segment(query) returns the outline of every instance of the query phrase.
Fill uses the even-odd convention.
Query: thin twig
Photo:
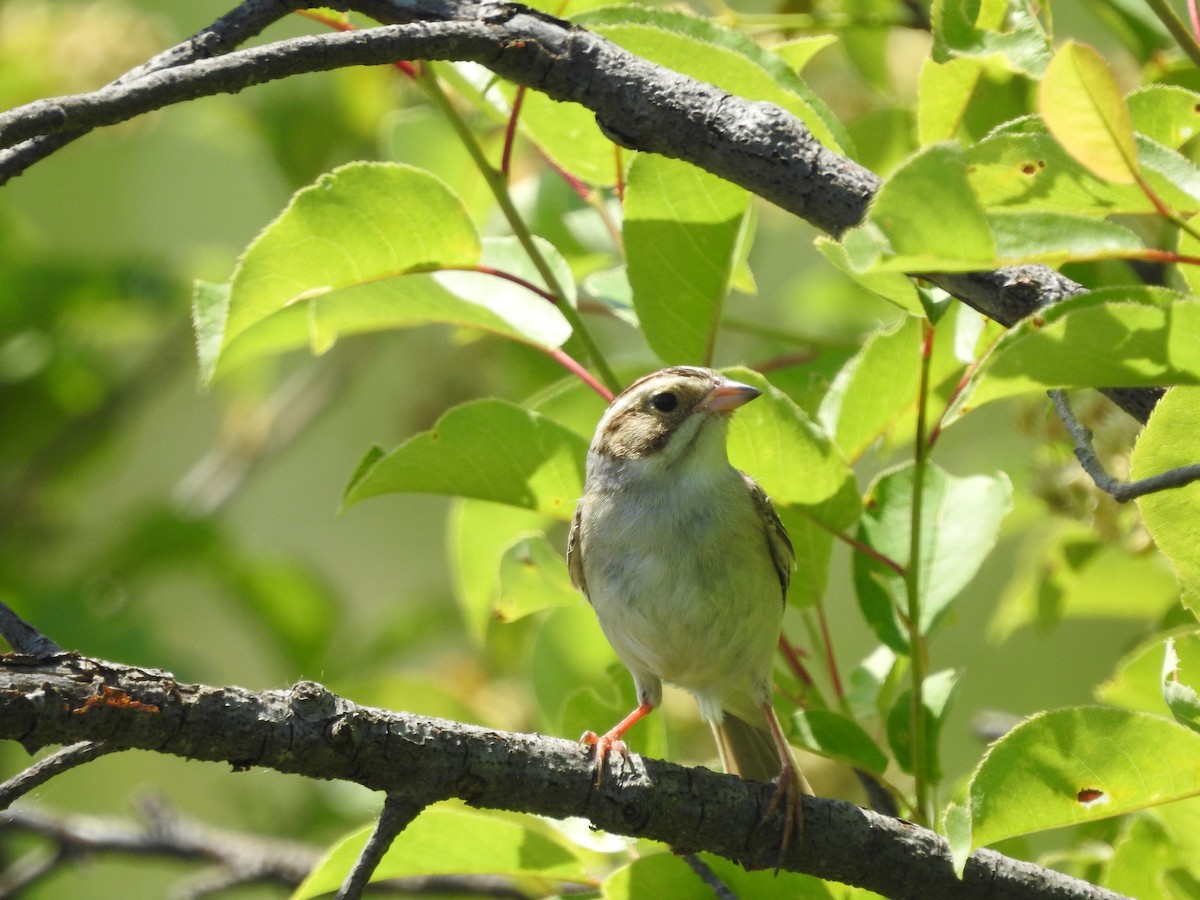
[[[246,0],[186,40],[172,47],[116,79],[108,87],[126,85],[153,73],[184,64],[218,56],[256,35],[272,23],[284,17],[298,4],[269,0]],[[55,134],[42,134],[0,151],[0,185],[89,132],[95,127],[91,125]]]
[[[1070,433],[1075,444],[1074,453],[1080,464],[1099,489],[1110,495],[1118,502],[1122,503],[1150,493],[1184,486],[1200,479],[1200,463],[1194,463],[1131,482],[1123,482],[1112,476],[1105,470],[1097,455],[1092,442],[1092,432],[1077,420],[1063,390],[1052,390],[1047,393],[1054,402],[1059,415]]]
[[[82,741],[60,749],[42,759],[0,785],[0,810],[6,809],[18,798],[63,772],[96,759],[114,749],[102,741]]]
[[[16,652],[27,655],[41,657],[63,652],[63,648],[35,628],[4,603],[0,601],[0,634]]]
[[[426,807],[426,803],[402,794],[388,794],[374,830],[336,896],[336,900],[357,900],[361,897],[378,865],[396,837]]]
[[[738,900],[738,896],[729,888],[704,860],[695,854],[685,854],[680,857],[701,879],[712,891],[717,900]]]

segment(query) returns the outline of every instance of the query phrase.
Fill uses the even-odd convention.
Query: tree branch
[[[1048,392],[1075,445],[1074,452],[1082,467],[1099,489],[1112,496],[1117,502],[1124,503],[1150,493],[1181,487],[1200,480],[1200,462],[1175,468],[1133,482],[1123,482],[1108,473],[1096,454],[1092,440],[1092,432],[1078,421],[1071,408],[1065,392],[1061,390],[1053,390]]]
[[[238,46],[302,4],[283,0],[245,0],[233,10],[187,40],[161,53],[117,79],[112,85],[127,84],[153,72],[201,59],[210,58]],[[39,135],[0,152],[0,185],[90,131],[91,126],[73,130]]]
[[[209,866],[173,889],[170,896],[193,898],[252,883],[277,884],[295,890],[326,854],[322,847],[211,826],[186,816],[153,798],[137,803],[139,818],[130,820],[73,813],[65,815],[34,808],[23,808],[0,813],[0,831],[38,835],[52,842],[57,852],[35,851],[30,857],[19,859],[0,874],[0,896],[11,897],[61,863],[83,855],[107,854],[164,858],[205,863]],[[430,876],[415,876],[378,881],[370,885],[372,895],[400,896],[448,894],[521,900],[529,895],[512,879],[488,874],[465,873]],[[586,885],[568,882],[557,887],[563,896],[588,890]]]
[[[255,691],[178,683],[167,673],[124,666],[66,653],[43,658],[13,654],[0,659],[0,737],[19,741],[29,750],[52,744],[104,740],[115,749],[141,748],[192,759],[226,761],[238,769],[258,766],[314,778],[347,780],[378,790],[425,800],[458,797],[475,806],[526,812],[558,818],[585,816],[603,830],[661,841],[681,852],[706,850],[756,868],[775,866],[782,827],[777,818],[763,821],[774,787],[635,756],[595,789],[588,750],[576,743],[542,736],[511,733],[354,705],[309,681],[283,691]],[[840,801],[804,797],[807,829],[789,848],[782,867],[862,887],[896,898],[1106,898],[1119,896],[1041,867],[982,849],[970,858],[962,881],[955,877],[946,843],[932,832]]]
[[[386,798],[374,830],[337,894],[335,900],[359,900],[370,881],[372,875],[395,839],[429,804],[412,798],[407,794],[389,794]]]
[[[602,129],[620,145],[686,160],[744,187],[835,236],[861,221],[881,181],[874,173],[820,145],[801,122],[774,104],[743,99],[636,57],[595,34],[516,4],[463,0],[354,0],[339,7],[360,11],[380,21],[410,24],[299,38],[215,57],[211,46],[195,39],[149,72],[145,66],[99,91],[32,103],[0,115],[0,145],[18,146],[0,157],[0,185],[39,158],[17,152],[20,148],[61,135],[76,136],[100,125],[113,124],[154,109],[212,94],[237,92],[253,85],[299,73],[412,59],[474,60],[515,82],[543,92],[553,99],[578,103],[593,111]],[[1032,265],[976,273],[924,276],[988,317],[1008,326],[1049,303],[1086,290],[1048,267]],[[1122,408],[1143,423],[1162,392],[1135,388],[1104,391]],[[233,14],[250,8],[255,28],[290,5],[282,0],[243,3]],[[221,46],[242,36],[240,31],[215,25],[201,34],[219,33]]]
[[[81,741],[63,748],[48,756],[24,770],[0,786],[0,810],[7,809],[15,800],[63,772],[96,759],[113,749],[104,742]]]

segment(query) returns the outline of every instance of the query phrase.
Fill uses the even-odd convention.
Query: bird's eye
[[[664,413],[668,413],[674,410],[678,405],[678,397],[672,392],[666,391],[655,394],[651,399],[650,402],[653,407],[660,412]]]

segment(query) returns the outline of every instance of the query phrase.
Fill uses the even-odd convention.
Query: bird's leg
[[[601,783],[605,764],[610,750],[615,750],[621,754],[623,758],[628,759],[629,750],[622,738],[625,732],[633,725],[648,714],[654,709],[654,705],[643,701],[638,707],[604,735],[598,735],[590,730],[582,734],[580,742],[594,747],[593,767],[594,771],[594,784],[598,787]]]
[[[784,829],[776,872],[781,865],[794,831],[798,836],[804,832],[804,812],[801,794],[814,795],[811,786],[797,764],[769,699],[761,704],[774,742],[782,764],[775,792],[766,811],[769,818],[782,803],[784,818]]]

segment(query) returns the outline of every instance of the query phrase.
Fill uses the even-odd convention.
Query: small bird
[[[609,750],[629,755],[622,737],[629,728],[661,703],[663,681],[685,688],[696,699],[702,718],[711,724],[725,771],[750,780],[778,782],[768,816],[782,803],[785,816],[781,858],[794,829],[804,826],[800,793],[813,793],[796,763],[771,704],[773,657],[780,635],[794,552],[782,523],[762,487],[727,461],[726,436],[732,412],[762,393],[706,367],[670,367],[637,379],[614,399],[599,422],[588,454],[584,494],[576,509],[568,543],[568,564],[572,581],[587,597],[609,642],[633,676],[639,707],[604,735],[587,732],[581,740],[594,746],[596,781],[600,782]]]

